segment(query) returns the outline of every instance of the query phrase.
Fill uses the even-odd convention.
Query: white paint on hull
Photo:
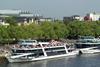
[[[74,51],[70,52],[66,54],[59,55],[49,56],[44,56],[36,58],[28,59],[23,60],[21,59],[13,59],[9,57],[5,57],[7,58],[9,62],[26,62],[33,61],[37,61],[42,60],[55,58],[64,57],[76,55],[78,55],[79,51]]]
[[[100,53],[100,50],[98,49],[93,49],[97,47],[91,47],[89,48],[78,49],[84,54],[91,54],[96,53]]]

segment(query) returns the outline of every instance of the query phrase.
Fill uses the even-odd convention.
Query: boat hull
[[[29,62],[42,60],[55,58],[64,57],[76,55],[80,54],[79,53],[79,51],[75,51],[71,52],[68,52],[70,53],[60,55],[48,56],[44,56],[36,58],[28,59],[22,59],[24,60],[20,59],[13,59],[9,57],[5,57],[7,58],[9,62],[13,63],[14,62]]]
[[[78,50],[82,52],[82,54],[89,54],[100,53],[100,49],[93,49],[97,47],[89,47],[91,48],[86,48],[80,49]]]

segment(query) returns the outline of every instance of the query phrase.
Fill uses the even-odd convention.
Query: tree
[[[53,24],[54,29],[56,36],[57,34],[58,40],[60,38],[64,38],[68,36],[69,32],[65,24],[63,23],[59,23],[57,22]]]
[[[13,26],[17,25],[16,18],[12,16],[13,17],[7,17],[5,18],[5,22],[10,24],[11,25],[15,25]]]
[[[41,29],[42,29],[44,33],[43,32],[43,37],[46,38],[53,38],[54,35],[55,37],[55,32],[53,31],[53,27],[51,23],[49,22],[43,22],[41,25]]]
[[[93,30],[91,26],[91,23],[84,22],[80,22],[76,21],[78,22],[72,22],[67,25],[69,28],[70,34],[69,32],[69,37],[76,38],[79,36],[90,35],[94,35],[93,31],[91,30]]]

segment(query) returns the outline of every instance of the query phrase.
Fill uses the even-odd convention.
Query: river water
[[[100,67],[100,54],[87,54],[78,56],[65,57],[61,58],[51,59],[39,61],[32,62],[20,63],[12,63],[4,62],[0,64],[0,67]]]

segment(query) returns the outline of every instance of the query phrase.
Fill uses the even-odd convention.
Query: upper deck
[[[21,40],[17,43],[20,45],[37,45],[38,44],[37,40],[32,40],[28,39],[30,40]]]
[[[57,41],[53,41],[55,40],[48,42],[38,42],[35,40],[22,40],[18,42],[19,43],[15,45],[11,48],[17,50],[33,50],[45,48],[53,48],[64,47],[65,45],[65,43]]]

